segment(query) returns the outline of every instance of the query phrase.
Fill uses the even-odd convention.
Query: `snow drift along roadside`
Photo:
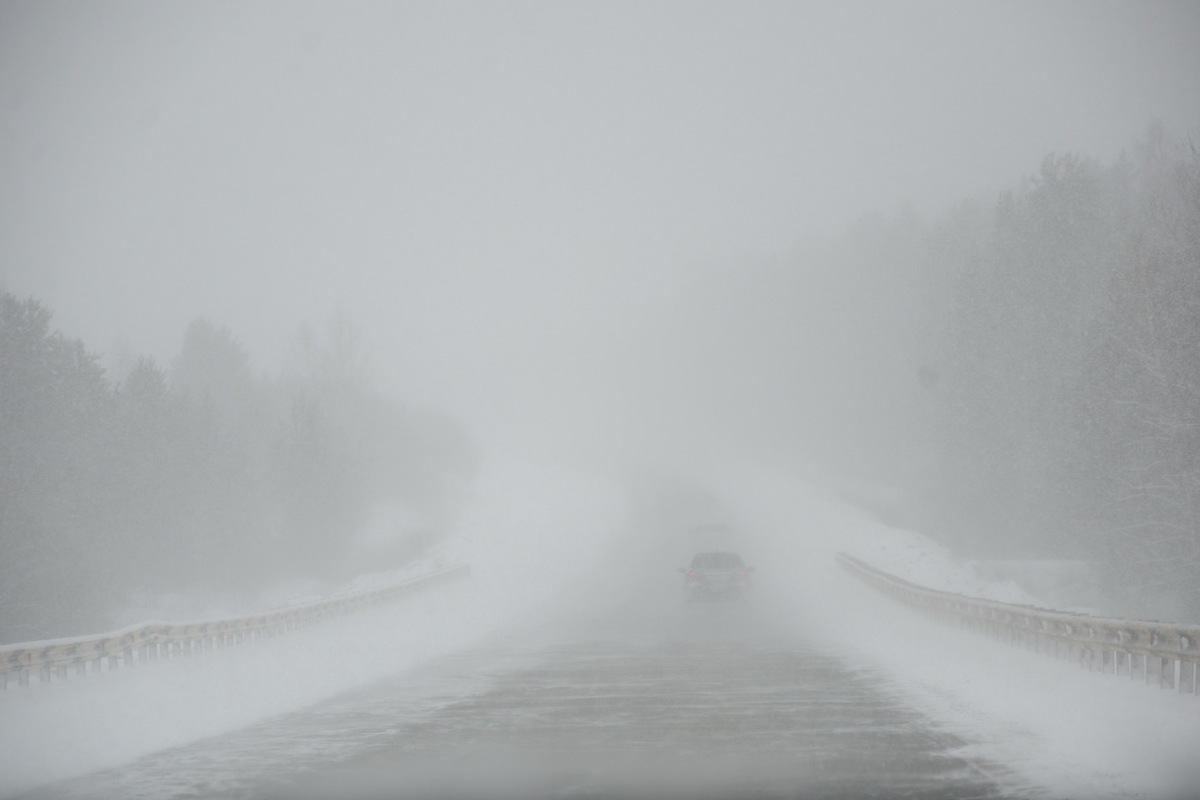
[[[341,692],[420,666],[439,656],[470,648],[545,610],[585,564],[595,559],[625,515],[620,493],[602,481],[513,460],[488,463],[460,530],[442,549],[445,559],[471,564],[473,579],[437,587],[397,603],[253,645],[158,664],[0,694],[0,796],[10,796],[45,784],[124,764],[142,755],[224,733],[313,704]]]
[[[757,585],[791,614],[783,622],[890,678],[888,689],[973,744],[966,755],[1005,766],[1023,779],[1012,791],[1061,798],[1193,798],[1200,783],[1200,766],[1193,751],[1200,735],[1200,698],[1146,687],[1139,682],[1084,671],[1069,663],[1026,651],[927,618],[884,597],[834,566],[835,553],[844,551],[907,580],[937,589],[1007,602],[1045,605],[1013,584],[986,582],[967,564],[919,534],[892,528],[814,488],[786,476],[748,470],[725,473],[715,480],[754,540],[759,563],[787,566],[774,577],[763,570]]]

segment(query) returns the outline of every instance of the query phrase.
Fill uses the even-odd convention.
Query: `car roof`
[[[723,567],[739,566],[743,563],[741,557],[736,553],[728,551],[712,551],[706,552],[696,553],[692,559],[692,565]]]

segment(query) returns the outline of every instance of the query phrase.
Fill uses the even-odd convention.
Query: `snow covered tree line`
[[[1200,619],[1200,152],[1195,141],[1175,139],[1153,125],[1145,139],[1109,166],[1073,155],[1049,155],[1036,175],[1002,196],[994,208],[966,205],[929,235],[922,257],[926,270],[920,339],[932,464],[924,487],[945,537],[979,553],[1089,558],[1097,565],[1118,611]]]
[[[325,340],[308,332],[299,342],[306,366],[295,375],[254,376],[245,350],[229,330],[199,319],[187,327],[181,350],[168,369],[143,356],[118,381],[109,379],[97,353],[51,329],[52,313],[35,300],[0,297],[0,641],[17,641],[98,631],[110,624],[112,614],[135,596],[200,590],[232,597],[293,578],[341,579],[351,544],[373,503],[386,502],[430,507],[451,505],[455,488],[470,477],[474,457],[471,443],[458,424],[437,414],[407,409],[369,386],[349,325],[333,323]]]

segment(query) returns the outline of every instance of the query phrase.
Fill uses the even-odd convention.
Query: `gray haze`
[[[738,785],[778,766],[787,797],[819,777],[835,797],[930,791],[942,796],[1106,796],[1085,788],[1042,792],[1038,770],[1110,783],[1121,775],[1192,789],[1199,718],[1189,709],[1106,694],[967,641],[968,631],[933,632],[852,582],[835,558],[844,552],[919,584],[989,599],[1121,617],[1200,622],[1200,3],[594,3],[0,2],[0,647],[121,630],[148,620],[216,620],[309,603],[464,564],[472,576],[266,642],[130,671],[75,664],[79,685],[0,692],[0,796],[45,784],[43,796],[113,796],[334,794],[314,776],[368,778],[418,794],[432,759],[447,759],[453,778],[521,792],[523,763],[646,778],[631,795],[695,796],[691,757]]]
[[[62,331],[108,353],[146,353],[169,363],[188,320],[202,315],[233,331],[263,370],[283,364],[298,326],[342,312],[360,329],[376,375],[400,397],[462,414],[479,430],[572,432],[603,439],[618,424],[646,432],[671,424],[712,429],[714,420],[769,412],[821,418],[887,389],[909,364],[878,353],[868,378],[841,369],[890,335],[886,268],[859,278],[868,299],[834,269],[813,270],[794,325],[750,309],[702,315],[748,265],[784,264],[804,276],[806,242],[839,231],[872,210],[929,217],[971,195],[989,201],[1053,152],[1074,151],[1110,160],[1154,119],[1183,132],[1200,123],[1200,9],[1189,3],[602,3],[204,4],[4,2],[0,15],[0,288],[45,302]],[[729,339],[744,321],[760,328],[756,343],[777,334],[802,337],[798,372],[811,386],[812,408],[772,408],[771,386]],[[678,400],[722,393],[730,396],[678,414]]]

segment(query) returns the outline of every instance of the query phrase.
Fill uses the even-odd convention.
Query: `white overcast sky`
[[[338,307],[355,319],[371,346],[373,367],[405,397],[488,413],[523,403],[518,376],[569,361],[575,336],[600,336],[638,307],[652,307],[695,265],[784,256],[808,236],[842,228],[866,211],[914,208],[926,218],[970,195],[987,199],[1031,172],[1050,151],[1112,158],[1158,118],[1175,134],[1200,127],[1200,3],[880,3],[560,3],[0,2],[0,288],[48,304],[63,332],[107,352],[118,340],[169,363],[188,321],[200,314],[232,329],[264,368],[278,364],[302,319],[319,323]]]

